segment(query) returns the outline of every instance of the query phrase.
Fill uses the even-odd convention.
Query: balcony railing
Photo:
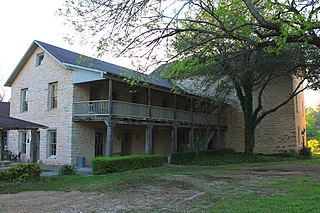
[[[142,119],[162,120],[169,121],[174,121],[188,123],[205,124],[209,124],[213,125],[217,124],[226,125],[226,119],[221,117],[185,111],[177,110],[166,108],[133,103],[118,101],[112,101],[112,115],[120,117],[124,117]],[[109,108],[108,110],[109,100],[100,100],[98,101],[83,101],[74,103],[74,116],[98,116],[109,115]],[[150,111],[150,116],[148,115]]]

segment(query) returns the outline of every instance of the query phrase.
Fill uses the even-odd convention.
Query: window
[[[117,100],[118,98],[117,93],[116,92],[112,92],[112,98],[113,100]]]
[[[99,131],[100,132],[96,132],[95,135],[95,156],[103,156],[103,133]]]
[[[26,149],[27,139],[28,141],[27,136],[27,132],[25,131],[20,131],[19,133],[20,143],[20,147],[19,151],[23,154],[27,153],[26,152]]]
[[[139,96],[136,94],[132,94],[132,103],[139,103]]]
[[[49,156],[56,156],[56,152],[57,140],[57,132],[54,130],[50,131],[48,131],[49,145]]]
[[[2,132],[4,133],[3,140],[4,138],[4,146],[7,146],[7,144],[8,132],[6,131]]]
[[[162,98],[162,107],[164,107],[168,108],[169,106],[169,99],[167,98]]]
[[[28,89],[22,89],[21,92],[21,112],[29,111],[28,110]]]
[[[58,100],[57,91],[58,93],[58,83],[56,82],[54,83],[50,83],[49,86],[49,109],[52,109],[57,108]]]
[[[37,54],[36,62],[36,66],[39,66],[43,64],[44,62],[44,53],[41,53]]]

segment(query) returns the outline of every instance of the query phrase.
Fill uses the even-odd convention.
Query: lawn
[[[85,194],[91,192],[108,194],[108,196],[120,197],[118,202],[124,201],[130,211],[141,211],[148,206],[148,211],[155,212],[171,211],[204,212],[320,212],[320,159],[319,155],[309,160],[294,160],[278,162],[239,164],[216,166],[179,166],[148,169],[103,175],[91,176],[79,176],[81,175],[44,177],[38,183],[18,184],[1,184],[0,193],[15,193],[23,191],[80,191]],[[136,205],[132,206],[128,199],[139,195],[146,198],[143,206]],[[113,200],[109,200],[110,206]]]

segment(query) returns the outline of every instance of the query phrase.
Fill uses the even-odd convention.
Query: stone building
[[[237,104],[228,104],[216,106],[212,100],[201,97],[182,89],[177,93],[170,92],[174,85],[158,76],[142,74],[110,63],[88,57],[48,44],[38,41],[34,41],[25,54],[5,84],[12,89],[11,108],[10,112],[12,116],[29,121],[43,124],[50,128],[38,132],[40,140],[40,150],[38,160],[48,164],[76,164],[78,157],[85,157],[85,165],[90,165],[92,159],[96,156],[104,156],[159,153],[165,155],[178,151],[188,150],[196,148],[205,149],[231,148],[241,153],[244,148],[242,122],[242,114]],[[302,146],[301,131],[305,130],[303,98],[303,93],[284,107],[264,120],[257,130],[255,152],[260,153],[297,152]],[[22,155],[23,160],[28,161],[30,149],[29,143],[30,133],[26,131],[9,132],[8,147],[12,152],[18,152],[23,150]],[[272,106],[283,97],[288,95],[293,90],[294,82],[290,77],[270,87],[265,96],[266,103]],[[137,84],[130,84],[131,79],[139,79]]]

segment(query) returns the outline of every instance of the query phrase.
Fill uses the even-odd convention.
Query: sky
[[[65,42],[64,37],[75,32],[68,25],[64,25],[65,20],[61,16],[56,15],[56,11],[63,6],[64,0],[19,0],[15,1],[2,1],[0,9],[0,25],[1,29],[0,38],[0,85],[4,84],[4,83],[12,72],[34,40],[38,40],[60,47],[79,53],[94,57],[95,53],[91,45],[80,45],[75,41],[73,46],[66,41]],[[305,94],[305,102],[307,106],[315,106],[320,100],[320,92],[307,91]],[[115,64],[132,68],[130,64],[130,60],[126,61],[122,58],[113,58],[112,55],[102,57],[101,59]],[[7,96],[9,95],[7,91]]]

